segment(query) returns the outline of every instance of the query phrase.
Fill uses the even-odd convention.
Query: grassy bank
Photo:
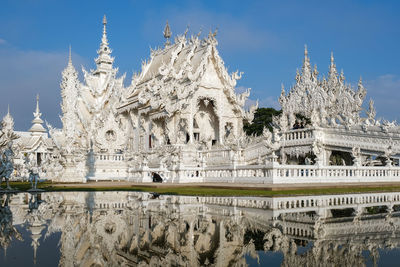
[[[163,186],[119,185],[108,187],[104,187],[94,184],[93,185],[83,184],[69,185],[71,184],[64,185],[60,184],[56,185],[48,182],[38,184],[38,188],[48,191],[128,191],[149,192],[153,192],[161,194],[176,195],[207,196],[263,196],[267,197],[272,196],[303,195],[339,194],[352,193],[385,192],[389,192],[400,191],[400,185],[396,186],[391,185],[381,186],[372,186],[366,187],[358,186],[327,188],[318,188],[284,189],[256,188],[243,188],[207,186]],[[30,183],[24,182],[11,182],[10,185],[14,188],[23,191],[30,189]]]

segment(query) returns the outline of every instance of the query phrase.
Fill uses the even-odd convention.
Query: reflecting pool
[[[279,197],[268,198],[254,197],[201,197],[173,196],[134,192],[47,192],[35,193],[1,194],[0,199],[0,266],[191,266],[399,266],[400,228],[400,192],[363,194]]]

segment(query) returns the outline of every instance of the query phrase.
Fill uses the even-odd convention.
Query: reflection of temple
[[[283,253],[282,266],[335,266],[364,265],[368,259],[364,256],[369,254],[374,262],[379,261],[379,250],[399,248],[400,244],[400,193],[388,193],[302,197],[252,198],[160,196],[145,193],[123,192],[102,192],[92,193],[77,192],[61,193],[41,193],[42,204],[34,206],[29,205],[30,194],[19,194],[11,197],[10,206],[14,219],[13,226],[27,222],[27,228],[31,233],[33,250],[38,249],[40,235],[48,236],[56,232],[61,232],[60,248],[61,252],[60,266],[145,266],[149,265],[200,266],[206,265],[217,266],[246,265],[246,255],[259,259],[259,251],[279,251]]]

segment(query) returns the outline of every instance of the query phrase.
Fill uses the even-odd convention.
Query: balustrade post
[[[271,178],[273,184],[278,183],[279,183],[280,176],[279,172],[280,168],[280,164],[276,161],[274,162],[272,162],[270,166],[271,166],[271,176],[272,180]]]

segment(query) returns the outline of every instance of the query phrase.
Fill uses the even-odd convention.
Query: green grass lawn
[[[125,186],[103,187],[83,187],[63,186],[61,185],[55,186],[50,182],[38,183],[38,188],[48,191],[127,191],[150,192],[154,192],[162,194],[175,195],[208,196],[263,196],[267,197],[272,196],[303,195],[339,194],[350,193],[386,192],[400,191],[400,186],[364,187],[331,188],[306,189],[278,190],[271,191],[271,190],[256,188],[252,189],[228,188],[223,188],[199,186],[165,186],[161,187],[143,186]],[[10,182],[10,186],[21,191],[25,191],[31,188],[30,183],[26,182]]]

